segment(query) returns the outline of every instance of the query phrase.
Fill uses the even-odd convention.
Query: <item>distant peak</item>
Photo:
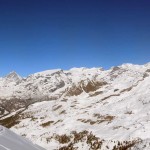
[[[7,76],[6,74],[5,78],[8,79],[16,81],[20,80],[22,77],[18,75],[15,71],[10,72]]]
[[[18,74],[14,71],[12,71],[8,74]]]

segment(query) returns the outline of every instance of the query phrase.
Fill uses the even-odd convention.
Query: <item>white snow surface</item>
[[[32,143],[26,139],[20,136],[19,136],[11,131],[2,126],[0,126],[0,150],[43,150],[45,149],[41,147]]]

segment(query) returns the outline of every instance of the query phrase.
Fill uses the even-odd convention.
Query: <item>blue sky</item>
[[[66,69],[73,67],[99,67],[101,66],[107,69],[112,66],[119,65],[123,63],[128,63],[143,64],[150,61],[150,0],[0,0],[0,76],[3,76],[13,70],[14,70],[23,76],[27,76],[28,74],[49,69],[59,68]]]

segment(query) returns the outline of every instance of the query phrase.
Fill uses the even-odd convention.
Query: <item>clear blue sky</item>
[[[107,69],[112,66],[119,65],[123,63],[128,63],[143,64],[150,61],[150,0],[0,0],[0,76],[3,76],[13,70],[24,76],[28,75],[28,74],[44,70],[57,68],[68,69],[72,67],[97,67],[101,66]]]

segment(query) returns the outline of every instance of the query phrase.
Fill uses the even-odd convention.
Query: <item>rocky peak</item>
[[[7,76],[6,74],[5,78],[8,80],[15,81],[16,82],[21,80],[22,78],[22,77],[18,75],[15,71],[10,72]]]

